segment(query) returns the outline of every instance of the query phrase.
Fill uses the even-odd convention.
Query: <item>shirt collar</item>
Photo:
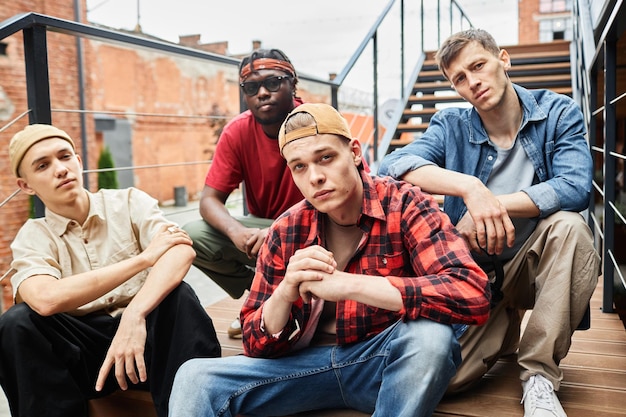
[[[45,220],[56,235],[61,236],[67,231],[69,225],[73,220],[60,215],[50,210],[46,206],[45,213]],[[104,213],[103,199],[94,198],[93,194],[86,190],[89,201],[89,213],[85,222],[87,225],[92,217],[99,217],[103,222],[105,218]]]
[[[548,117],[541,108],[537,102],[534,95],[528,90],[517,85],[513,83],[513,86],[517,94],[523,109],[522,130],[528,122],[532,122],[544,120]]]
[[[547,116],[543,111],[530,91],[512,82],[512,85],[516,93],[521,104],[523,115],[520,130],[524,129],[529,122],[541,121],[547,118]],[[480,144],[487,142],[489,138],[485,130],[479,115],[475,108],[473,106],[470,113],[470,121],[472,128],[470,131],[470,142]]]

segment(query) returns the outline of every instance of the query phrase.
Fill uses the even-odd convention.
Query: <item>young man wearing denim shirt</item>
[[[566,416],[556,395],[563,376],[558,364],[569,350],[572,334],[581,320],[597,282],[599,258],[594,248],[591,232],[579,212],[588,208],[592,178],[592,160],[586,140],[582,114],[573,99],[547,90],[527,90],[512,83],[507,74],[511,61],[507,51],[500,49],[490,34],[480,29],[471,29],[453,35],[445,41],[436,56],[439,67],[455,89],[473,107],[443,109],[434,115],[424,135],[405,147],[386,156],[378,173],[405,180],[421,187],[424,191],[445,196],[444,209],[470,246],[476,260],[490,275],[495,282],[492,288],[493,308],[486,326],[470,326],[460,338],[463,361],[448,390],[452,392],[465,390],[484,375],[500,356],[518,351],[525,417]],[[520,315],[526,309],[533,309],[520,339]]]

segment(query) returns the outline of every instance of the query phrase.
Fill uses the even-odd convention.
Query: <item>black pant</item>
[[[24,303],[14,306],[0,317],[0,382],[7,396],[12,416],[17,417],[84,417],[88,415],[87,400],[109,394],[117,389],[118,385],[112,369],[101,393],[94,390],[98,373],[121,318],[97,313],[79,317],[62,314],[44,317],[37,314]],[[147,318],[147,336],[145,356],[148,378],[147,383],[134,386],[129,382],[131,388],[150,389],[159,417],[167,416],[169,397],[175,374],[180,365],[190,358],[201,357],[217,357],[222,354],[212,321],[200,303],[195,293],[188,284],[183,282],[180,286],[173,290]]]

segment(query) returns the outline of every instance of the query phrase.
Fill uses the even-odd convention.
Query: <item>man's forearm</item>
[[[239,221],[232,216],[226,206],[220,202],[214,201],[210,202],[203,202],[200,207],[200,212],[201,216],[206,222],[226,236],[233,240],[234,230],[244,227]]]
[[[47,275],[39,275],[30,277],[19,286],[18,301],[26,301],[32,309],[45,316],[74,310],[106,294],[143,270],[151,266],[149,262],[142,254],[105,267],[89,271],[60,279],[56,279]]]
[[[425,165],[407,173],[402,178],[403,180],[418,186],[424,191],[431,194],[437,194],[460,197],[464,198],[467,193],[473,188],[477,186],[484,186],[479,179],[473,176],[449,170],[433,165]]]
[[[130,303],[127,308],[128,312],[132,312],[143,317],[147,316],[168,294],[182,282],[186,274],[189,270],[195,257],[195,253],[191,246],[180,244],[173,247],[163,254],[151,269],[145,282],[137,294]]]

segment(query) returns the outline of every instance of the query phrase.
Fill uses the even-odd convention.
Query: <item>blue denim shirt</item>
[[[583,116],[578,106],[571,98],[546,90],[529,90],[513,84],[523,108],[523,120],[517,137],[534,165],[537,183],[523,190],[539,208],[541,219],[560,210],[579,212],[588,207],[591,190],[593,167],[589,146],[586,140]],[[387,155],[383,160],[379,169],[379,174],[400,178],[406,173],[425,165],[434,164],[443,168],[475,176],[486,183],[497,157],[497,152],[487,135],[477,111],[473,108],[447,108],[439,111],[434,115],[426,132],[410,144]],[[455,225],[467,211],[463,200],[458,197],[445,197],[444,210]]]

